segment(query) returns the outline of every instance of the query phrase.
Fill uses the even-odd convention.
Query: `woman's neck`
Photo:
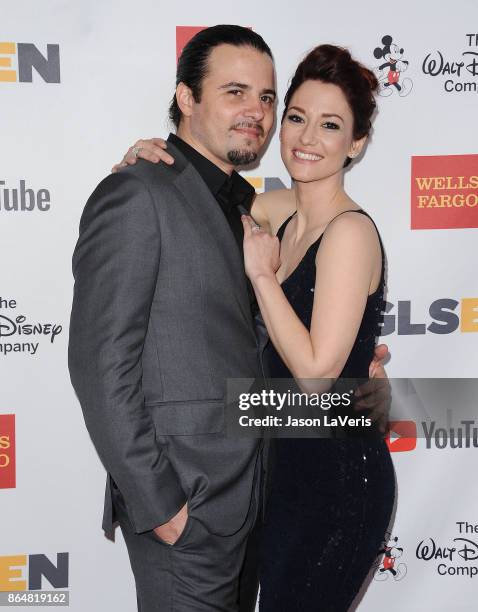
[[[296,222],[296,241],[298,241],[306,234],[319,228],[325,227],[335,215],[345,210],[352,208],[358,208],[345,192],[343,186],[343,175],[339,174],[316,181],[306,182],[295,182],[293,187],[295,195],[297,209]]]

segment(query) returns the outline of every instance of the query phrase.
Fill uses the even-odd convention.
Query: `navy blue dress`
[[[373,436],[335,439],[311,438],[282,438],[271,441],[271,462],[269,490],[261,542],[261,579],[260,612],[346,612],[353,601],[379,552],[390,520],[395,498],[395,474],[388,449],[379,433]],[[384,279],[384,253],[382,247],[382,275],[378,289],[369,296],[357,338],[340,378],[368,378],[368,368],[372,359],[383,305]],[[298,268],[282,283],[283,291],[301,321],[310,330],[316,274],[315,260],[322,236],[310,246]],[[264,355],[271,378],[293,378],[270,341]],[[281,240],[291,216],[279,230],[277,235]]]

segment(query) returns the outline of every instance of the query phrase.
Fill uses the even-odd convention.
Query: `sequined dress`
[[[271,446],[270,486],[261,541],[261,583],[260,612],[346,612],[354,600],[379,552],[391,517],[395,495],[395,476],[388,448],[380,435],[340,439],[318,439],[284,438],[273,440]],[[368,298],[360,328],[352,350],[340,378],[368,378],[368,370],[373,354],[383,303],[384,281],[384,266],[382,262],[382,274],[379,286]],[[282,284],[283,291],[301,321],[310,330],[316,273],[315,260],[322,236],[310,246],[300,264]],[[293,378],[270,341],[263,353],[271,378]],[[290,217],[280,228],[277,235],[281,241]],[[383,262],[384,251],[380,240]]]

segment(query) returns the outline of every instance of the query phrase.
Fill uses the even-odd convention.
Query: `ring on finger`
[[[142,147],[141,147],[136,146],[132,147],[132,153],[135,157],[137,160],[140,150],[141,152]]]
[[[261,231],[261,226],[256,224],[252,226],[252,231]]]

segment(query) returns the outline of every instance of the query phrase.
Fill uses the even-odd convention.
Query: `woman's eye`
[[[327,121],[322,125],[328,129],[332,129],[335,130],[339,129],[339,125],[337,123],[329,121]]]
[[[288,118],[291,122],[298,123],[299,123],[303,121],[302,117],[299,116],[295,114],[290,114],[289,116],[288,114]]]

